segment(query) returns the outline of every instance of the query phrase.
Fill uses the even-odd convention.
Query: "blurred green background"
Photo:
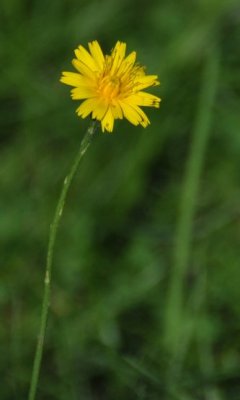
[[[54,258],[51,306],[37,399],[100,400],[156,399],[175,400],[240,400],[240,164],[240,51],[240,7],[238,1],[226,0],[139,0],[74,0],[50,1],[2,0],[0,8],[0,52],[1,66],[0,95],[1,112],[0,161],[0,231],[1,263],[0,298],[1,315],[0,334],[0,400],[26,399],[37,337],[43,288],[46,251],[49,229],[61,184],[75,155],[89,121],[77,119],[75,112],[78,103],[71,101],[68,88],[58,82],[62,70],[72,70],[71,63],[74,48],[97,38],[105,52],[109,52],[117,40],[127,41],[128,52],[136,50],[139,62],[147,66],[147,73],[159,75],[161,86],[151,91],[162,98],[161,110],[146,110],[152,124],[146,129],[133,126],[124,121],[117,122],[113,135],[98,133],[83,162],[70,190],[57,241]]]

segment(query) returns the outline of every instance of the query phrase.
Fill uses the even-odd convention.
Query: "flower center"
[[[119,95],[120,91],[120,85],[121,83],[119,78],[118,77],[106,76],[102,78],[101,78],[99,82],[98,91],[99,95],[105,99],[110,100],[111,100],[115,98]]]

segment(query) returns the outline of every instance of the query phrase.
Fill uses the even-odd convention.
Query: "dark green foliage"
[[[0,92],[0,160],[0,235],[1,265],[0,298],[1,315],[0,400],[26,400],[38,331],[48,234],[61,184],[74,157],[89,121],[78,119],[74,112],[78,102],[71,102],[68,89],[58,82],[62,71],[71,69],[70,63],[75,46],[97,39],[108,52],[118,40],[127,41],[129,51],[137,50],[139,62],[147,66],[147,72],[160,75],[161,86],[153,91],[163,99],[160,110],[146,110],[152,123],[146,130],[123,121],[117,122],[113,134],[98,134],[90,148],[71,187],[61,224],[54,257],[52,296],[46,341],[37,398],[47,400],[133,400],[238,400],[240,396],[240,235],[239,222],[240,174],[240,55],[239,50],[240,28],[240,11],[238,2],[233,0],[171,1],[82,0],[38,1],[2,0],[0,16],[0,47],[1,69]],[[176,355],[169,352],[163,341],[164,313],[173,263],[174,248],[185,169],[190,150],[202,82],[202,72],[213,43],[217,43],[220,56],[219,77],[215,103],[211,111],[211,129],[198,194],[189,262],[184,283],[184,328],[187,334]]]

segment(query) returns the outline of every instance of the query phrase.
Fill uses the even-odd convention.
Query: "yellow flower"
[[[60,81],[66,84],[74,87],[71,91],[71,96],[73,100],[84,100],[76,111],[79,116],[84,118],[91,114],[92,118],[101,121],[102,131],[107,130],[112,133],[115,119],[121,119],[124,117],[130,122],[135,125],[141,124],[145,128],[150,122],[146,115],[139,106],[151,106],[159,108],[160,99],[158,97],[143,91],[145,88],[158,85],[159,83],[157,75],[145,75],[145,68],[135,63],[136,57],[136,52],[131,53],[125,58],[126,47],[126,43],[118,41],[115,46],[110,55],[103,55],[100,45],[97,41],[88,42],[89,52],[83,46],[79,46],[75,51],[76,58],[71,61],[78,72],[63,72]]]

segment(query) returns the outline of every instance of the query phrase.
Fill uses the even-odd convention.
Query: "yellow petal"
[[[90,69],[88,65],[85,64],[81,61],[77,59],[73,59],[72,62],[73,66],[84,76],[92,80],[95,80],[96,78],[96,74]]]
[[[121,107],[123,111],[124,116],[133,124],[136,125],[140,124],[144,127],[145,127],[150,123],[146,115],[138,106],[134,106],[129,104],[125,101],[121,101]]]
[[[92,114],[92,117],[97,119],[97,120],[101,121],[106,113],[108,108],[108,104],[98,99],[97,101],[96,99],[95,107]]]
[[[156,75],[143,75],[141,76],[136,76],[135,83],[137,91],[138,90],[140,90],[146,88],[150,86],[156,86],[160,84],[158,80],[158,76]]]
[[[125,56],[126,47],[126,43],[118,41],[113,50],[111,55],[112,61],[111,73],[114,74],[119,68]]]
[[[86,65],[93,71],[95,71],[99,68],[98,67],[95,61],[91,55],[89,53],[84,47],[80,45],[75,51],[75,56],[76,54],[77,59],[81,61]]]
[[[138,125],[140,123],[140,119],[141,119],[138,113],[130,106],[126,103],[121,101],[120,104],[125,118],[134,125]]]
[[[89,49],[93,58],[100,69],[102,70],[104,66],[104,57],[100,46],[98,42],[97,41],[93,41],[93,42],[88,43]]]
[[[156,96],[145,92],[140,91],[128,97],[127,99],[130,104],[132,103],[132,104],[140,106],[152,106],[158,108],[159,108],[161,99]]]
[[[141,108],[136,105],[131,105],[134,110],[139,114],[140,118],[141,118],[140,123],[144,128],[148,126],[150,123],[150,122],[147,116],[143,111]]]
[[[84,86],[86,87],[81,86],[83,87],[78,87],[71,90],[71,96],[73,100],[78,100],[95,97],[96,96],[96,92],[91,88]]]
[[[96,100],[94,99],[87,99],[78,107],[76,111],[78,115],[82,117],[82,118],[86,118],[94,109],[95,108]]]
[[[118,73],[121,74],[125,75],[127,71],[128,72],[131,69],[135,62],[136,58],[136,53],[137,52],[133,51],[124,59],[119,69]]]
[[[77,73],[69,72],[64,72],[63,71],[62,76],[60,79],[61,82],[71,86],[77,86],[75,87],[82,85],[86,85],[88,81],[85,77]]]
[[[111,132],[113,131],[114,122],[114,118],[110,106],[104,116],[104,117],[101,122],[102,129],[103,133],[106,128],[106,131]]]
[[[117,101],[113,103],[111,107],[113,115],[115,119],[123,119],[123,113],[120,105]]]

